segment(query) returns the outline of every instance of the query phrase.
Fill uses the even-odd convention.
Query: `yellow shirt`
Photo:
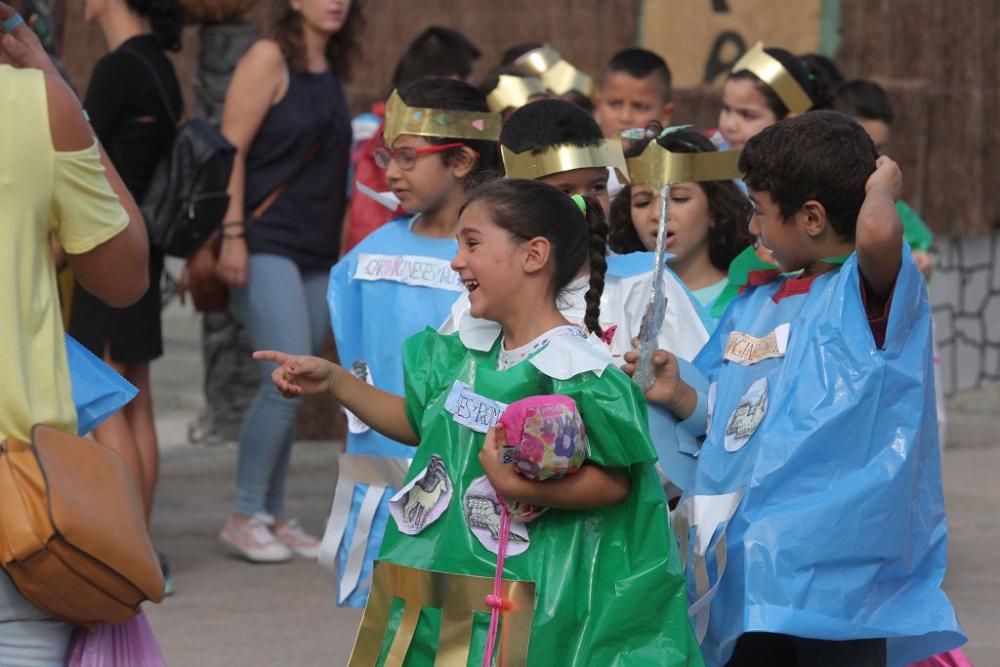
[[[0,66],[0,438],[11,436],[28,439],[32,425],[42,423],[75,433],[76,414],[72,398],[53,259],[48,238],[52,231],[69,254],[83,254],[115,236],[128,226],[128,217],[108,183],[96,144],[79,152],[55,152],[50,133],[44,75],[37,70],[17,70],[5,65]]]

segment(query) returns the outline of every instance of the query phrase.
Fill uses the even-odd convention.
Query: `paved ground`
[[[186,422],[200,405],[199,389],[201,381],[196,320],[187,312],[172,308],[165,319],[167,356],[154,367],[158,421],[165,454],[154,526],[156,545],[170,556],[178,593],[148,612],[169,664],[175,667],[285,667],[343,665],[347,661],[360,613],[335,607],[333,575],[311,562],[254,567],[228,557],[215,538],[232,500],[236,450],[233,445],[209,448],[185,446]],[[1000,545],[1000,486],[996,482],[1000,461],[1000,394],[991,394],[968,403],[977,414],[955,415],[952,430],[960,446],[945,453],[945,481],[951,527],[951,567],[945,586],[955,602],[970,637],[967,653],[979,667],[1000,665],[1000,579],[995,566]],[[336,445],[332,443],[300,443],[295,451],[289,483],[288,509],[314,531],[322,529],[336,478]]]

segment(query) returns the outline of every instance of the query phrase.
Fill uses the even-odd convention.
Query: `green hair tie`
[[[571,197],[583,215],[586,215],[587,209],[586,201],[582,195],[578,194],[571,195]]]

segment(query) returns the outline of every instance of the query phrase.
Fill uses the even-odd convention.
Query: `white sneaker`
[[[293,518],[280,523],[272,522],[270,529],[276,539],[296,555],[302,558],[310,560],[318,560],[320,545],[320,540],[306,532],[302,527],[298,520]]]
[[[291,559],[293,555],[291,550],[275,538],[268,526],[259,516],[255,516],[244,522],[237,522],[234,517],[230,515],[220,535],[222,542],[235,554],[251,562],[258,563],[270,563],[285,562]]]

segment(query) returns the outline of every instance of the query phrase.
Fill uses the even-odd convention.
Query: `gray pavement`
[[[216,538],[233,499],[236,446],[194,447],[186,445],[186,425],[200,407],[201,371],[198,342],[198,322],[193,314],[174,306],[165,313],[166,356],[154,366],[154,397],[164,457],[153,528],[155,545],[169,555],[178,594],[146,610],[165,655],[171,667],[305,667],[345,665],[361,613],[357,610],[336,608],[333,575],[315,563],[303,562],[265,566],[247,564],[228,556]],[[995,568],[1000,541],[1000,484],[995,484],[1000,465],[1000,393],[982,393],[962,403],[964,411],[954,413],[948,428],[957,447],[945,451],[944,472],[951,531],[951,560],[946,585],[971,639],[966,652],[978,667],[1000,666],[1000,581]],[[300,517],[307,529],[320,532],[333,495],[338,443],[308,442],[296,445],[288,485],[288,514]]]

